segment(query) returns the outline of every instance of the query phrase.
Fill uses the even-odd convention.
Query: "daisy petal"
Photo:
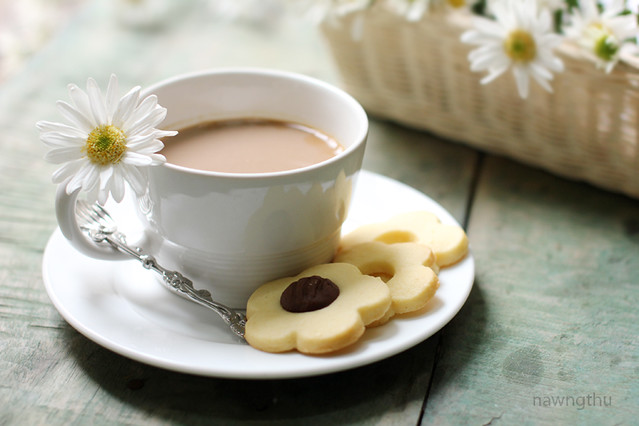
[[[141,133],[163,121],[166,116],[167,112],[165,108],[160,107],[153,110],[151,113],[139,120],[128,128],[126,130],[129,134],[133,135]]]
[[[151,95],[145,98],[131,113],[127,119],[122,124],[122,128],[128,128],[132,126],[136,122],[143,119],[151,112],[157,107],[157,96]]]
[[[491,82],[504,73],[508,68],[507,66],[505,67],[491,69],[489,74],[485,77],[480,80],[481,85],[482,84],[487,84]]]
[[[93,130],[94,127],[92,118],[89,118],[77,110],[69,104],[63,101],[58,101],[56,105],[60,113],[68,120],[78,128],[84,132],[88,133]]]
[[[156,140],[147,146],[146,147],[142,147],[136,150],[139,154],[147,155],[151,155],[156,153],[160,151],[164,148],[164,144],[161,142]]]
[[[53,149],[46,153],[44,159],[48,162],[55,164],[59,164],[70,161],[76,160],[81,158],[81,151],[78,150],[77,147],[68,147],[64,148],[59,148]]]
[[[109,189],[104,189],[100,188],[97,193],[97,201],[100,205],[104,206],[106,203],[108,199],[110,191]]]
[[[524,67],[520,66],[514,66],[513,69],[513,75],[514,75],[518,91],[521,98],[526,99],[529,93],[529,74]]]
[[[101,190],[107,188],[114,171],[113,166],[105,166],[107,167],[103,167],[99,170],[100,176],[99,175],[100,182],[100,188]]]
[[[471,66],[471,71],[479,71],[490,68],[499,67],[506,65],[507,67],[510,63],[510,60],[504,55],[495,55],[492,51],[481,56],[477,57],[472,61]]]
[[[65,135],[55,132],[48,132],[40,135],[40,140],[46,145],[53,148],[58,148],[73,147],[79,151],[86,141],[86,136],[71,136]]]
[[[497,38],[503,38],[506,32],[504,28],[499,23],[489,19],[481,18],[476,18],[473,22],[475,28],[480,34]]]
[[[36,123],[36,126],[41,133],[55,132],[56,133],[65,136],[78,136],[86,138],[87,134],[78,128],[61,123],[58,123],[46,121],[40,121]]]
[[[489,34],[483,33],[474,30],[470,30],[463,33],[460,38],[461,41],[468,44],[481,45],[487,43],[500,43],[501,40],[503,40],[503,37],[497,37]]]
[[[118,170],[114,170],[114,173],[111,180],[110,190],[114,200],[119,203],[123,200],[125,192],[125,181],[122,176]]]
[[[164,144],[160,141],[156,139],[150,139],[148,140],[142,141],[136,144],[127,144],[129,152],[135,152],[141,154],[146,154],[144,155],[156,153],[164,148]]]
[[[552,80],[553,78],[553,74],[546,68],[536,63],[532,63],[529,65],[530,71],[531,69],[531,74],[536,75],[541,78],[545,80]]]
[[[485,44],[482,46],[475,49],[469,53],[468,58],[471,62],[481,57],[488,55],[495,57],[500,56],[504,56],[503,49],[500,45],[496,45],[492,44]]]
[[[150,143],[155,139],[154,134],[150,133],[151,134],[138,134],[127,137],[127,146],[129,149],[136,150],[141,147],[143,147]]]
[[[86,162],[82,166],[69,181],[66,188],[67,194],[70,194],[76,190],[83,187],[84,185],[85,178],[90,175],[90,174],[94,166],[87,162]]]
[[[136,108],[134,112],[133,116],[136,116],[136,120],[140,118],[140,116],[145,115],[154,110],[158,105],[158,99],[156,95],[152,94],[143,99]]]
[[[153,161],[152,165],[156,166],[159,165],[166,163],[166,157],[160,154],[153,154],[149,156],[151,157]]]
[[[424,1],[413,1],[406,15],[406,19],[411,22],[417,22],[423,17],[427,10],[430,2]]]
[[[110,193],[111,181],[113,173],[113,166],[102,168],[99,172],[99,182],[97,194],[97,201],[103,206],[106,202]]]
[[[97,125],[109,124],[107,114],[104,98],[97,83],[93,78],[89,78],[87,82],[87,93],[89,98],[90,108],[93,118]]]
[[[85,162],[85,160],[81,159],[66,163],[55,171],[52,176],[52,182],[56,184],[62,183],[76,173],[82,166]]]
[[[118,80],[115,74],[111,74],[111,76],[108,84],[105,98],[107,122],[108,124],[112,124],[113,116],[118,106],[118,95],[119,91],[118,84]]]
[[[142,170],[136,167],[129,166],[124,164],[121,170],[124,177],[137,195],[142,195],[146,192],[147,186],[146,182],[147,178],[147,174]]]
[[[83,115],[90,124],[91,129],[97,126],[97,124],[94,120],[90,112],[90,103],[87,94],[75,84],[69,84],[67,87],[69,95],[73,104],[78,112],[84,111]]]
[[[550,55],[539,55],[539,61],[543,66],[548,68],[552,71],[557,72],[563,72],[565,68],[563,61],[559,57]]]
[[[169,137],[177,135],[179,133],[176,131],[167,131],[154,129],[152,133],[156,139],[160,139],[165,137]]]
[[[539,75],[535,72],[533,72],[530,74],[535,81],[543,88],[547,91],[551,93],[553,92],[552,88],[548,80]]]
[[[93,203],[97,202],[99,190],[99,185],[97,185],[92,189],[86,192],[86,199],[88,203]]]
[[[98,169],[95,167],[91,167],[88,172],[85,178],[84,183],[83,190],[90,192],[94,190],[95,188],[99,186],[99,179],[100,175]]]
[[[151,165],[152,161],[150,157],[146,155],[140,154],[136,152],[127,151],[124,157],[121,161],[125,164],[136,166],[146,166]]]
[[[129,117],[134,110],[137,104],[139,99],[139,95],[141,88],[138,86],[133,88],[126,94],[122,97],[118,103],[118,106],[112,120],[112,124],[120,128],[124,128],[123,124],[125,120]]]

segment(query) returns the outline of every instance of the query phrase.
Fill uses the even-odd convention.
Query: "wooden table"
[[[326,47],[312,24],[299,17],[285,16],[260,23],[249,19],[222,20],[212,15],[206,1],[179,2],[152,26],[126,22],[113,9],[118,2],[92,1],[14,76],[0,85],[0,316],[0,423],[13,425],[54,424],[261,424],[265,422],[300,424],[636,424],[639,413],[639,201],[570,181],[421,132],[373,119],[364,167],[415,187],[443,205],[466,227],[476,262],[476,278],[470,297],[458,315],[437,334],[403,353],[360,368],[316,377],[282,380],[237,380],[200,377],[160,369],[130,360],[101,347],[70,327],[51,304],[43,285],[41,267],[44,247],[56,226],[53,205],[55,187],[49,180],[54,167],[41,160],[45,151],[33,123],[40,119],[59,120],[54,101],[67,98],[66,83],[84,84],[89,75],[104,83],[112,72],[118,74],[122,88],[149,84],[182,72],[221,66],[262,66],[300,72],[340,84]]]

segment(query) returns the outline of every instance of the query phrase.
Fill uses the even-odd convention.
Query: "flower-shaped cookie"
[[[272,281],[261,286],[250,297],[247,306],[247,320],[245,332],[245,338],[250,345],[258,349],[269,352],[283,352],[295,349],[303,353],[316,354],[331,352],[345,347],[357,341],[365,331],[365,326],[383,317],[390,308],[391,302],[389,287],[379,278],[363,275],[354,265],[343,263],[332,263],[314,266],[295,276]],[[325,307],[312,306],[310,311],[293,312],[284,308],[282,304],[286,298],[282,294],[298,291],[295,286],[309,278],[330,280],[334,285],[328,285],[334,292],[336,286],[339,294]],[[313,299],[315,288],[300,291]]]
[[[417,311],[425,306],[435,293],[439,286],[439,280],[435,272],[437,267],[433,253],[427,246],[415,243],[399,243],[390,245],[379,242],[370,242],[356,245],[339,253],[335,259],[336,262],[350,263],[358,267],[363,274],[388,278],[386,282],[390,289],[392,302],[391,313],[382,321],[377,322],[376,325],[380,325],[395,314]]]
[[[341,242],[341,250],[346,250],[358,244],[373,241],[377,241],[389,244],[404,242],[413,242],[426,245],[434,252],[437,264],[441,267],[452,265],[466,255],[468,248],[468,240],[464,231],[459,226],[442,224],[434,214],[426,211],[415,211],[398,215],[384,222],[365,225],[344,236]]]

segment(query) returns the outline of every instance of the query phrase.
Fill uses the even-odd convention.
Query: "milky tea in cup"
[[[368,129],[368,120],[362,107],[351,96],[329,84],[299,74],[259,69],[234,69],[194,73],[171,78],[145,89],[143,96],[157,94],[159,103],[168,110],[161,128],[182,131],[183,135],[165,139],[165,149],[161,152],[168,160],[163,166],[148,167],[148,188],[144,195],[130,202],[131,213],[139,218],[143,229],[139,241],[128,241],[132,245],[141,247],[167,269],[178,271],[195,282],[195,287],[209,290],[215,300],[234,308],[245,308],[249,296],[261,284],[280,277],[295,275],[310,266],[331,261],[338,247],[342,223],[346,219],[351,197],[362,162]],[[60,228],[76,249],[87,255],[103,259],[127,259],[125,255],[97,246],[86,238],[77,226],[74,209],[77,192],[68,196],[62,189],[55,200]],[[325,152],[300,165],[274,164],[275,160],[288,160],[294,149],[263,143],[270,131],[277,135],[270,139],[315,138],[325,145]],[[205,141],[226,132],[255,133],[251,148],[234,149],[233,143],[217,152],[208,152],[215,144]],[[254,165],[241,169],[221,169],[217,160],[225,167],[236,160],[246,160],[257,151],[257,157],[270,156],[271,169],[263,170]],[[184,141],[193,143],[196,147],[189,151]]]
[[[306,167],[328,160],[344,150],[338,141],[318,130],[299,123],[294,123],[275,120],[253,119],[243,119],[207,122],[179,131],[177,136],[171,137],[161,152],[170,163],[190,168],[217,172],[234,173],[263,173],[283,171]]]

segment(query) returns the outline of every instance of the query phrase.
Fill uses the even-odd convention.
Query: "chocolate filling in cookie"
[[[323,308],[331,304],[339,295],[340,291],[338,286],[329,279],[315,275],[308,277],[304,277],[290,284],[284,291],[281,296],[280,301],[281,307],[287,311],[297,313],[315,311]]]

